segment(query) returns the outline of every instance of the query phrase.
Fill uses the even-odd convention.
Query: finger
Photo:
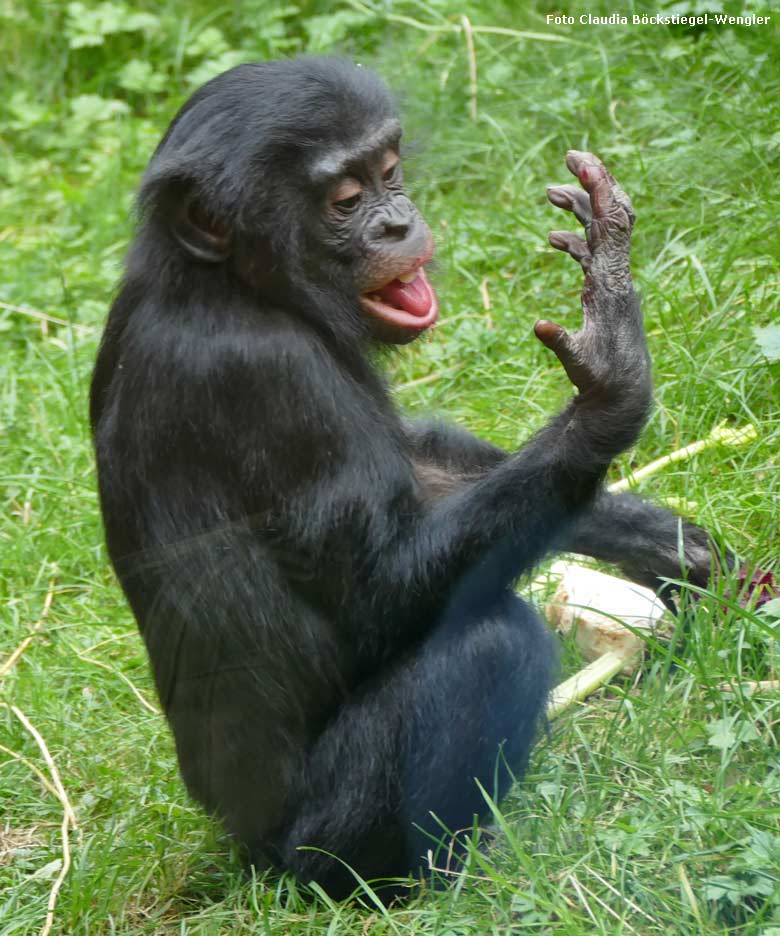
[[[590,223],[592,216],[590,201],[588,194],[576,186],[567,184],[558,186],[548,187],[547,196],[551,203],[557,207],[572,212],[580,223],[587,227]]]
[[[534,327],[535,336],[547,347],[555,353],[572,383],[578,388],[580,392],[585,392],[593,382],[593,376],[582,360],[577,349],[576,336],[572,337],[564,328],[556,323],[545,320],[538,320]]]
[[[583,238],[573,233],[564,231],[554,231],[549,234],[548,239],[550,244],[557,249],[566,252],[579,262],[583,270],[587,271],[590,267],[592,256],[590,248],[587,241]]]
[[[569,150],[566,155],[566,166],[579,180],[585,190],[591,193],[600,180],[607,183],[609,187],[616,184],[614,179],[598,157],[592,153],[584,151]]]
[[[563,353],[565,355],[568,345],[569,336],[565,329],[556,323],[546,320],[538,320],[534,326],[534,332],[536,337],[547,347],[555,352],[560,358]]]
[[[572,345],[571,337],[562,326],[547,320],[538,320],[534,327],[535,335],[544,345],[555,353],[571,381],[580,388],[586,381],[583,375],[582,368],[577,361],[577,356]]]
[[[582,186],[590,196],[593,218],[609,218],[613,226],[621,215],[626,223],[617,226],[631,228],[634,221],[634,212],[629,198],[600,160],[593,153],[570,150],[566,157],[567,168],[578,178]]]

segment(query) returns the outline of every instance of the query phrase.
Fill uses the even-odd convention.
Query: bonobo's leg
[[[274,859],[304,882],[315,880],[333,897],[340,900],[357,887],[357,880],[340,862],[321,852],[326,851],[343,860],[366,880],[419,873],[427,850],[437,851],[437,841],[451,842],[431,812],[453,833],[472,827],[474,816],[485,817],[489,811],[475,778],[495,800],[504,796],[513,776],[524,769],[552,681],[555,658],[551,638],[535,613],[515,596],[505,592],[482,619],[472,619],[453,608],[413,654],[359,688],[313,746],[287,825],[271,843],[259,843],[260,854]],[[381,889],[385,901],[406,889]]]

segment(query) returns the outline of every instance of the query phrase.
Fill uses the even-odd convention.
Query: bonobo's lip
[[[360,296],[360,303],[365,312],[393,327],[416,335],[429,328],[436,322],[439,312],[438,300],[424,270],[424,264],[431,258],[433,251],[431,244],[424,258],[417,260],[405,270],[400,272],[380,286],[374,287]]]

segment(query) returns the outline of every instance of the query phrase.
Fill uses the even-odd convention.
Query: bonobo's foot
[[[627,420],[634,419],[637,433],[649,408],[651,393],[649,364],[639,303],[633,289],[629,263],[630,238],[634,220],[634,214],[629,198],[596,156],[589,153],[570,151],[566,159],[567,167],[579,180],[584,190],[571,185],[548,188],[548,197],[554,205],[572,212],[584,226],[586,238],[567,232],[552,232],[549,239],[553,246],[568,253],[579,262],[586,275],[582,296],[584,319],[582,330],[569,334],[561,325],[544,320],[536,323],[535,332],[538,338],[556,353],[571,380],[581,392],[576,402],[586,405],[609,406],[615,414],[622,413]]]

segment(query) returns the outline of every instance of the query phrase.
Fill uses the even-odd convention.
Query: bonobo
[[[565,548],[619,563],[633,579],[653,585],[680,572],[678,518],[629,496],[611,498],[599,487],[610,462],[637,438],[650,407],[651,379],[640,310],[628,265],[633,214],[629,199],[594,155],[570,151],[565,162],[580,184],[551,188],[549,198],[584,224],[585,238],[558,232],[549,239],[584,268],[583,327],[575,332],[541,320],[535,335],[557,355],[577,392],[569,404],[513,455],[443,423],[405,421],[373,363],[376,343],[405,344],[435,324],[439,305],[424,268],[434,251],[431,233],[403,188],[399,123],[389,92],[373,73],[340,60],[304,59],[238,66],[204,85],[180,110],[154,154],[139,191],[140,225],[103,337],[92,382],[91,413],[108,550],[144,638],[187,788],[246,846],[253,862],[288,870],[339,898],[352,892],[356,873],[371,880],[419,873],[427,851],[488,812],[484,793],[499,799],[524,768],[551,683],[556,653],[538,615],[512,592],[514,581],[552,550]],[[707,534],[687,523],[682,528],[687,576],[705,581],[711,567]]]

